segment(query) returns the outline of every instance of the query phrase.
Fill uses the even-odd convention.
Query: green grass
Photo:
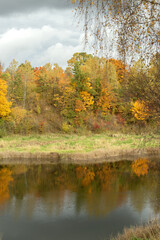
[[[155,148],[160,147],[160,135],[152,135],[152,137],[149,135],[141,135],[117,134],[90,134],[89,136],[72,134],[73,135],[63,134],[48,134],[44,135],[31,135],[27,136],[13,135],[1,138],[0,141],[0,152],[45,152],[72,153],[77,152],[81,153],[88,152],[95,150],[102,149],[110,151],[110,150],[123,149],[132,149],[151,148]]]

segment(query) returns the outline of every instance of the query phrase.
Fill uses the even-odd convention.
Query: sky
[[[73,5],[69,2],[72,0],[0,0],[0,61],[3,65],[5,69],[14,58],[20,64],[26,61],[31,62],[32,66],[42,66],[48,63],[54,64],[58,63],[61,67],[65,69],[67,65],[67,60],[69,60],[75,52],[79,52],[84,51],[83,44],[83,32],[79,25],[78,27],[78,22],[75,16]]]

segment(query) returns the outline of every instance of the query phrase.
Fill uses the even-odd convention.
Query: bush
[[[66,133],[71,133],[73,131],[73,127],[71,125],[66,122],[65,121],[62,125],[62,131]]]

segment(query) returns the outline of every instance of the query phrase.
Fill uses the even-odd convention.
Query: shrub
[[[71,125],[66,122],[65,121],[62,125],[62,131],[66,133],[68,133],[72,132],[73,129]]]

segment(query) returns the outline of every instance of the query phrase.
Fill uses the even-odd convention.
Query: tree
[[[23,105],[24,88],[24,84],[22,79],[21,76],[20,72],[17,70],[12,76],[11,74],[11,78],[8,82],[8,88],[9,98],[12,102],[13,104],[13,106],[19,105]]]
[[[149,116],[149,110],[144,101],[137,100],[137,101],[133,103],[133,105],[131,109],[132,113],[136,119],[142,121],[146,120]]]
[[[126,79],[123,85],[123,89],[124,99],[125,102],[135,102],[136,106],[136,108],[139,112],[140,108],[142,111],[142,113],[145,105],[149,110],[149,116],[147,113],[147,117],[153,118],[158,120],[160,116],[159,117],[160,107],[160,77],[159,73],[160,65],[160,57],[156,56],[151,60],[150,65],[148,69],[143,61],[139,60],[136,62],[134,64],[129,70],[127,74]],[[146,104],[142,104],[142,102],[144,103]]]
[[[35,98],[31,95],[33,95],[33,90],[35,87],[34,76],[34,72],[30,62],[26,61],[24,62],[26,63],[24,63],[19,66],[17,71],[20,73],[21,77],[22,80],[24,84],[23,99],[23,108],[26,108],[26,105],[29,105],[32,101],[30,100],[34,100],[31,98]]]
[[[13,78],[18,68],[18,63],[14,58],[9,65],[8,69],[7,67],[7,73],[8,71]]]
[[[11,111],[10,109],[11,103],[12,102],[8,102],[7,97],[6,99],[7,91],[7,85],[5,81],[1,79],[0,80],[0,118],[7,117]]]
[[[77,52],[77,54],[76,52],[70,60],[68,60],[68,70],[67,68],[68,72],[70,70],[73,74],[75,65],[76,64],[78,63],[79,66],[83,66],[86,62],[87,60],[92,58],[94,57],[90,54],[85,53],[87,52]]]
[[[108,60],[107,63],[111,63],[115,66],[118,79],[119,84],[120,83],[123,83],[124,81],[125,76],[127,71],[126,69],[126,65],[120,60],[117,60],[112,58]]]
[[[118,80],[118,76],[115,65],[111,62],[107,61],[106,63],[105,72],[105,76],[107,81],[112,87],[116,89],[116,87],[117,89],[119,84]]]
[[[125,59],[131,55],[135,58],[139,55],[146,58],[147,56],[159,51],[160,37],[160,4],[159,0],[93,0],[73,0],[71,1],[77,4],[76,11],[79,14],[83,14],[84,18],[84,27],[86,44],[88,41],[96,50],[113,51],[113,50],[117,44],[117,49],[120,54]],[[111,43],[111,34],[112,36],[112,40],[116,40],[116,45],[114,43],[113,47]]]
[[[116,100],[114,94],[113,94],[111,86],[108,83],[107,87],[103,88],[103,86],[101,90],[100,96],[96,104],[100,111],[101,109],[102,111],[102,112],[105,116],[108,113],[115,104]]]

